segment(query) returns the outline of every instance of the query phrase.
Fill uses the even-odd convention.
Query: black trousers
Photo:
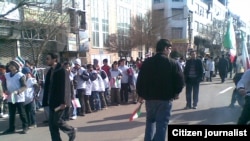
[[[26,115],[27,117],[27,121],[29,126],[32,125],[36,124],[36,120],[35,105],[35,101],[33,101],[29,103],[24,106]]]
[[[129,83],[121,83],[120,96],[122,102],[128,102],[128,97],[129,87]]]
[[[63,118],[65,110],[60,110],[56,112],[54,110],[50,109],[49,116],[49,128],[51,136],[52,141],[62,141],[62,138],[61,140],[59,129],[65,133],[69,135],[70,135],[74,132],[74,128],[71,126],[69,126]]]
[[[242,111],[237,123],[239,125],[247,125],[247,124],[250,120],[250,96],[246,96],[245,99],[245,103]]]
[[[22,122],[22,127],[23,129],[27,129],[28,127],[28,123],[26,113],[25,114],[24,102],[19,102],[14,104],[12,103],[8,103],[9,113],[9,129],[11,130],[15,130],[15,121],[16,113],[16,109],[18,110],[19,116]]]
[[[86,113],[85,108],[85,98],[84,100],[86,91],[85,89],[77,89],[77,92],[76,97],[80,99],[79,100],[81,107],[79,108],[77,108],[77,115],[85,115],[85,111]]]

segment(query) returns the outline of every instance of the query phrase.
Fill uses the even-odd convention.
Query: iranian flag
[[[129,119],[129,121],[132,121],[137,118],[141,115],[141,107],[143,103],[139,103],[141,104],[136,108],[132,114]]]
[[[250,64],[248,51],[245,38],[243,34],[243,32],[241,32],[242,46],[242,63],[244,70],[245,71],[250,68]]]
[[[236,42],[235,33],[233,25],[233,19],[231,18],[229,18],[227,26],[227,30],[225,35],[224,37],[223,46],[227,49],[229,50],[230,56],[230,61],[233,62],[236,55]]]

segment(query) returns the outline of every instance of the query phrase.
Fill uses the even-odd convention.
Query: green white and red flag
[[[249,58],[250,60],[248,50],[246,43],[245,36],[244,38],[243,32],[241,32],[242,44],[242,62],[243,64],[242,63],[245,72],[247,70],[250,68],[250,63]]]
[[[230,55],[230,59],[232,63],[236,55],[236,41],[235,32],[233,24],[233,19],[230,17],[228,21],[227,29],[226,33],[224,37],[223,45],[227,50],[228,48]]]
[[[140,117],[141,113],[141,107],[143,103],[140,103],[140,104],[133,112],[129,119],[129,121],[132,121],[137,118]]]

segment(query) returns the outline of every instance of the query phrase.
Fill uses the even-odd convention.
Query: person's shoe
[[[35,124],[33,124],[28,127],[30,128],[28,129],[37,128],[37,125]]]
[[[3,135],[7,134],[11,134],[15,133],[15,130],[8,129],[3,132],[2,133]]]
[[[92,111],[87,111],[86,114],[92,113]]]
[[[183,108],[186,109],[184,110],[191,109],[191,107],[187,106]]]
[[[6,118],[10,115],[7,114],[4,114],[3,113],[2,118]]]
[[[75,141],[76,135],[76,130],[78,129],[74,128],[73,127],[73,132],[69,134],[69,141]]]
[[[0,118],[4,118],[8,117],[8,114],[6,114],[0,113]]]
[[[103,110],[107,110],[109,108],[105,107],[103,108],[101,109]]]
[[[28,128],[24,129],[23,130],[21,133],[22,134],[27,134],[28,132]]]
[[[192,109],[197,109],[197,106],[193,106]]]
[[[71,120],[73,120],[77,119],[77,116],[74,116],[70,117]]]

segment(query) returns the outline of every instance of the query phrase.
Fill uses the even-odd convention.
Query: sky
[[[249,21],[250,21],[250,6],[249,8],[250,4],[250,0],[228,0],[228,8],[234,13],[238,15],[243,19]]]

